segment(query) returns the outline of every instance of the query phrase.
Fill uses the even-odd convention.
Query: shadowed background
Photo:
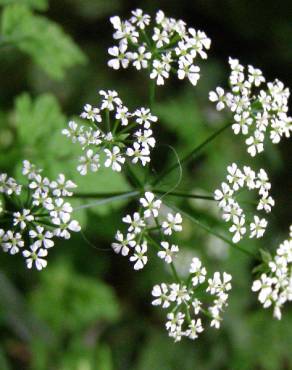
[[[286,306],[282,322],[272,320],[272,312],[263,310],[250,290],[254,261],[187,221],[178,240],[183,256],[177,264],[182,271],[194,255],[200,256],[211,272],[224,270],[233,274],[233,289],[222,327],[219,331],[207,328],[196,342],[185,340],[175,345],[168,337],[164,327],[164,311],[150,306],[152,285],[170,279],[167,269],[153,255],[143,272],[134,272],[126,259],[112,254],[110,244],[124,214],[134,209],[136,203],[116,202],[75,213],[82,226],[82,234],[60,243],[50,252],[47,269],[41,273],[26,270],[22,258],[0,254],[0,322],[1,328],[0,369],[117,370],[187,370],[252,369],[275,370],[292,368],[292,316],[291,307]],[[98,89],[116,89],[129,109],[148,104],[149,82],[146,75],[133,69],[115,71],[107,67],[107,48],[114,45],[109,17],[115,14],[127,19],[132,9],[139,7],[153,16],[159,8],[169,16],[182,19],[190,26],[205,31],[212,41],[207,61],[200,63],[202,74],[196,88],[186,81],[179,81],[173,76],[157,91],[154,111],[160,122],[155,131],[158,146],[153,155],[152,176],[174,160],[173,152],[166,144],[172,145],[180,156],[189,151],[232,117],[223,112],[217,113],[208,99],[208,92],[218,86],[226,86],[229,73],[228,57],[238,58],[243,63],[260,68],[268,81],[278,78],[291,88],[292,34],[291,1],[202,1],[159,1],[83,0],[51,1],[25,0],[32,8],[33,15],[46,17],[60,26],[74,40],[77,50],[68,50],[69,62],[59,49],[54,50],[54,36],[38,40],[36,54],[40,56],[46,44],[52,42],[51,59],[45,55],[41,62],[16,46],[7,44],[0,48],[0,69],[1,83],[0,106],[0,170],[17,175],[22,159],[27,158],[44,168],[51,177],[63,171],[79,184],[79,192],[123,191],[130,188],[127,178],[107,171],[82,178],[75,171],[78,152],[74,146],[59,138],[61,130],[72,116],[78,115],[85,103],[98,104]],[[183,179],[177,190],[212,193],[225,177],[226,166],[233,161],[256,168],[264,167],[271,177],[276,206],[269,218],[270,226],[264,238],[257,242],[246,240],[241,243],[248,249],[267,248],[273,252],[287,234],[291,219],[292,202],[291,198],[292,176],[291,145],[287,139],[277,146],[268,145],[265,153],[254,160],[247,154],[242,138],[235,137],[230,130],[225,132],[184,169]],[[178,205],[187,208],[217,230],[228,235],[214,203],[172,199]],[[162,190],[170,190],[177,182],[179,173],[175,172],[160,185]],[[21,3],[21,1],[0,0],[0,4]],[[59,74],[58,62],[66,67]],[[77,208],[81,201],[74,204]]]

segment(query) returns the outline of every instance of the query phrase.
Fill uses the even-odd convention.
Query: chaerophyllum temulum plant
[[[48,252],[54,245],[55,238],[69,239],[72,232],[79,232],[81,228],[78,222],[70,217],[74,211],[69,197],[96,198],[134,200],[136,207],[132,213],[124,214],[111,246],[114,252],[128,258],[133,270],[142,271],[150,260],[149,255],[156,256],[169,270],[169,281],[157,282],[152,289],[152,304],[166,310],[166,328],[170,337],[177,341],[184,337],[196,339],[208,323],[216,329],[220,328],[232,285],[231,274],[225,271],[208,272],[203,263],[198,257],[193,257],[188,267],[188,276],[182,276],[176,266],[176,259],[183,247],[179,244],[179,233],[184,229],[184,218],[188,218],[207,232],[213,234],[247,256],[254,258],[254,254],[237,243],[244,238],[262,238],[269,224],[268,217],[275,203],[271,193],[272,187],[267,168],[252,168],[251,163],[241,166],[234,163],[227,164],[227,174],[222,175],[222,182],[211,196],[177,192],[174,188],[166,192],[158,188],[163,178],[192,159],[224,131],[231,127],[235,135],[244,135],[248,154],[253,157],[264,151],[264,146],[266,139],[277,145],[283,137],[289,138],[292,130],[292,119],[288,114],[289,90],[278,80],[266,83],[262,72],[250,65],[246,68],[236,59],[229,58],[231,73],[229,79],[229,92],[218,87],[209,93],[209,99],[215,103],[218,111],[225,109],[231,111],[232,119],[171,166],[156,172],[154,176],[139,176],[136,167],[148,174],[151,163],[151,154],[157,143],[155,128],[159,124],[159,117],[153,110],[156,87],[166,84],[171,76],[187,80],[194,87],[200,78],[199,60],[206,60],[211,41],[204,32],[190,27],[182,20],[167,17],[160,9],[153,18],[137,8],[126,21],[115,15],[110,20],[114,30],[113,37],[116,44],[108,49],[109,57],[108,66],[115,70],[132,67],[150,79],[149,101],[134,109],[129,108],[117,91],[103,89],[99,90],[97,102],[85,104],[78,120],[69,122],[62,132],[72,143],[80,148],[80,156],[75,168],[83,177],[104,167],[109,171],[124,172],[132,188],[129,192],[94,194],[73,194],[77,185],[60,173],[56,180],[49,180],[42,171],[25,159],[22,170],[24,182],[20,184],[3,172],[0,176],[0,191],[3,195],[1,206],[1,223],[6,226],[0,230],[0,238],[3,251],[13,255],[20,254],[24,257],[27,267],[41,270],[46,267]],[[289,237],[278,248],[274,257],[262,250],[256,257],[260,259],[252,286],[264,308],[273,306],[275,318],[281,319],[281,309],[285,302],[292,300],[292,232],[290,227]],[[229,224],[230,238],[219,233],[168,201],[168,197],[192,198],[216,202],[222,214],[223,221]],[[248,211],[241,196],[245,190],[255,193],[256,201]]]

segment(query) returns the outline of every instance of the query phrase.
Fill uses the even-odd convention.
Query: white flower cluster
[[[167,218],[162,220],[159,219],[159,211],[162,203],[160,199],[156,199],[154,194],[150,192],[146,192],[144,197],[140,198],[140,209],[132,215],[127,215],[122,219],[128,228],[125,234],[118,230],[116,234],[116,241],[112,243],[112,247],[115,252],[124,256],[131,254],[129,258],[132,263],[135,270],[139,270],[144,268],[148,261],[147,252],[149,243],[152,239],[149,234],[151,231],[155,232],[160,231],[165,237],[172,235],[173,233],[182,231],[182,216],[178,213],[174,214],[170,213],[167,214]],[[157,255],[168,264],[172,263],[174,257],[179,251],[179,247],[163,239],[160,243]],[[151,226],[154,220],[156,226]]]
[[[117,16],[111,17],[110,20],[113,26],[114,30],[113,38],[119,42],[119,46],[114,46],[108,49],[111,58],[108,62],[108,66],[114,69],[127,68],[132,64],[137,70],[148,69],[150,74],[150,78],[156,80],[156,85],[164,85],[165,80],[168,79],[171,71],[175,71],[180,80],[187,79],[195,86],[200,77],[200,68],[193,63],[198,56],[203,59],[207,58],[206,50],[210,49],[211,41],[202,30],[197,31],[193,28],[188,28],[184,21],[166,17],[163,11],[159,10],[156,14],[153,26],[150,25],[151,21],[151,17],[140,9],[132,10],[132,16],[127,20],[123,21]],[[147,29],[151,27],[151,31]]]
[[[289,238],[280,244],[273,259],[268,264],[268,272],[261,274],[260,278],[253,282],[252,289],[254,292],[258,292],[258,300],[262,303],[264,308],[267,308],[273,306],[273,313],[275,318],[280,319],[282,315],[281,310],[283,305],[288,301],[292,301],[292,226],[291,224]]]
[[[257,190],[259,197],[259,201],[257,205],[257,210],[263,210],[268,214],[275,203],[269,192],[272,187],[266,172],[262,169],[257,173],[247,166],[244,166],[242,171],[234,162],[233,164],[227,167],[227,182],[223,182],[220,189],[215,190],[214,195],[214,199],[218,201],[218,205],[222,212],[223,221],[233,223],[229,230],[230,232],[234,233],[232,241],[236,243],[240,241],[247,230],[246,226],[246,215],[236,199],[236,193],[244,188],[248,190]],[[253,220],[249,223],[250,233],[250,238],[262,238],[268,223],[266,219],[254,215]]]
[[[47,266],[46,258],[48,253],[48,249],[54,246],[53,238],[57,237],[66,239],[70,239],[70,232],[76,232],[80,231],[80,226],[77,221],[71,219],[72,205],[64,199],[73,195],[72,190],[77,186],[71,181],[66,179],[61,173],[55,181],[50,181],[47,177],[43,177],[40,170],[26,160],[23,163],[22,173],[29,183],[26,185],[21,185],[17,184],[16,180],[4,174],[0,174],[0,193],[4,194],[4,200],[9,200],[9,208],[13,205],[11,210],[5,208],[2,212],[5,217],[5,222],[10,226],[5,230],[0,228],[0,244],[4,251],[14,255],[18,253],[22,250],[22,255],[26,260],[26,264],[29,269],[34,266],[39,270]],[[29,242],[29,246],[24,246],[27,239]]]
[[[79,164],[77,168],[81,175],[86,175],[88,171],[96,172],[100,168],[102,160],[105,167],[111,167],[113,171],[120,171],[127,158],[134,164],[139,162],[144,166],[150,162],[150,151],[156,144],[151,127],[152,123],[157,121],[157,117],[151,114],[150,109],[142,107],[131,113],[121,100],[116,91],[108,91],[100,90],[99,93],[103,98],[99,107],[94,107],[89,104],[84,105],[84,110],[81,114],[81,118],[87,121],[87,126],[77,124],[75,121],[70,121],[67,128],[62,131],[64,135],[71,139],[73,143],[79,143],[84,153],[79,159]]]
[[[216,90],[209,93],[209,97],[210,101],[215,102],[217,110],[221,110],[227,107],[233,114],[234,121],[232,128],[236,135],[240,133],[247,137],[245,142],[248,147],[247,151],[252,156],[264,151],[264,145],[265,135],[269,136],[273,144],[278,144],[283,136],[290,137],[292,129],[292,117],[287,115],[288,109],[288,101],[290,94],[289,89],[284,87],[283,83],[277,79],[273,82],[269,82],[264,89],[260,88],[265,79],[260,70],[250,65],[248,67],[247,75],[245,75],[245,68],[241,65],[237,59],[228,58],[231,69],[229,80],[231,91],[225,92],[222,87],[217,87]]]
[[[222,317],[221,315],[228,303],[228,293],[231,289],[231,275],[224,272],[221,277],[220,272],[215,272],[212,278],[209,278],[207,284],[205,284],[207,272],[199,258],[195,257],[192,260],[189,270],[190,276],[187,284],[179,283],[168,284],[164,283],[154,286],[152,292],[154,299],[151,303],[155,306],[160,306],[165,309],[168,309],[166,326],[169,336],[173,338],[176,342],[181,340],[182,336],[195,340],[203,330],[201,314],[211,319],[210,327],[220,328]],[[214,300],[211,306],[207,306],[207,310],[203,306],[203,302],[196,297],[196,293],[199,288],[201,294],[203,290],[211,295]]]

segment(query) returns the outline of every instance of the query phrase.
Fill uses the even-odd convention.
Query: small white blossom
[[[134,254],[130,257],[130,261],[134,263],[134,269],[137,270],[143,269],[146,264],[147,264],[148,258],[145,254],[147,251],[147,244],[148,243],[144,242],[140,245],[136,245],[134,250]]]
[[[158,211],[161,205],[161,200],[155,198],[154,194],[150,192],[146,192],[144,195],[144,198],[140,198],[140,202],[143,207],[145,208],[144,213],[144,217],[147,218],[151,216],[156,217],[158,216]]]
[[[207,272],[205,267],[202,266],[202,262],[196,257],[195,256],[192,260],[189,271],[190,273],[190,274],[194,275],[192,278],[192,282],[193,286],[197,286],[198,284],[202,284],[205,280]]]
[[[238,243],[246,232],[245,221],[245,217],[241,216],[242,217],[234,216],[233,219],[233,224],[229,229],[230,232],[234,233],[233,237],[232,239],[233,243]]]
[[[119,231],[117,231],[116,236],[116,242],[112,243],[112,247],[115,252],[115,253],[119,254],[120,252],[123,256],[127,256],[129,252],[129,248],[133,248],[136,245],[135,236],[134,234],[128,233],[125,238],[124,235]]]
[[[102,120],[100,115],[100,111],[98,108],[94,107],[93,108],[90,104],[86,104],[84,107],[84,109],[80,116],[82,117],[80,118],[91,120],[92,122],[96,121],[97,122],[101,122]],[[77,126],[74,122],[70,124],[72,126],[76,128],[77,128]]]
[[[120,150],[118,146],[114,146],[111,152],[109,149],[104,149],[104,151],[107,156],[107,158],[104,164],[106,168],[107,167],[111,167],[113,171],[115,171],[120,172],[122,167],[120,165],[125,163],[125,158],[121,155]]]
[[[129,52],[127,52],[127,44],[125,43],[120,43],[119,47],[115,46],[114,46],[108,49],[109,56],[110,55],[114,57],[108,61],[108,66],[116,70],[120,69],[120,67],[124,68],[124,69],[128,67],[129,63],[132,58],[132,54]]]
[[[170,213],[168,213],[167,217],[167,221],[165,221],[162,223],[163,233],[166,235],[172,235],[172,232],[178,232],[182,231],[182,218],[179,212],[174,215]]]
[[[122,221],[125,223],[130,225],[128,229],[129,232],[133,232],[135,234],[139,234],[146,225],[145,226],[145,222],[141,217],[138,212],[135,212],[132,217],[129,215],[123,217]]]
[[[179,251],[179,250],[178,246],[173,244],[171,245],[167,242],[163,241],[165,242],[161,242],[161,245],[163,249],[157,253],[158,257],[162,259],[167,263],[169,264],[173,262],[173,258]]]
[[[34,217],[29,209],[23,209],[22,212],[14,212],[13,215],[13,225],[15,226],[19,225],[22,230],[26,228],[27,224],[28,223],[33,221],[34,219]]]
[[[26,259],[26,264],[28,269],[31,269],[34,264],[37,269],[37,270],[41,270],[47,266],[47,261],[44,259],[46,258],[48,253],[46,249],[40,248],[35,244],[34,244],[30,246],[30,250],[24,250],[22,253],[23,255]]]
[[[264,235],[268,223],[266,219],[263,218],[261,219],[257,216],[255,214],[254,219],[254,223],[253,221],[250,225],[250,238],[255,238],[253,237],[260,238]]]
[[[168,308],[170,305],[169,297],[169,293],[168,286],[164,283],[160,284],[162,285],[155,285],[152,290],[152,295],[155,299],[152,301],[152,305],[156,306],[161,305],[163,309],[164,308]]]

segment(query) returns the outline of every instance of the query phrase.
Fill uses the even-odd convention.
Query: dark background
[[[200,256],[210,271],[227,271],[233,274],[233,290],[222,327],[219,331],[207,328],[198,340],[173,344],[164,329],[164,313],[150,305],[152,285],[171,278],[161,264],[153,258],[142,272],[134,272],[126,259],[112,254],[110,244],[124,214],[135,207],[135,203],[123,203],[91,208],[79,214],[83,233],[57,245],[49,256],[48,268],[42,273],[27,271],[21,258],[1,254],[0,267],[0,315],[1,335],[0,369],[121,370],[147,370],[292,369],[292,312],[288,304],[280,322],[273,319],[270,310],[263,310],[250,290],[254,262],[186,220],[179,244],[185,255],[185,262],[179,262],[182,267],[195,255]],[[26,91],[33,101],[43,94],[49,93],[54,96],[60,108],[57,119],[61,131],[69,118],[79,113],[85,103],[96,103],[98,89],[117,89],[130,109],[148,104],[148,79],[143,73],[130,69],[117,72],[107,68],[107,47],[114,45],[109,17],[117,14],[127,19],[132,9],[139,7],[153,16],[159,8],[168,16],[183,19],[188,25],[205,31],[213,42],[206,61],[200,64],[203,73],[197,87],[172,78],[158,91],[154,111],[159,117],[160,124],[156,130],[158,149],[154,152],[152,173],[158,172],[174,159],[172,153],[164,144],[171,144],[180,156],[202,141],[218,127],[232,118],[228,114],[215,112],[214,106],[208,102],[208,91],[218,86],[226,86],[228,75],[228,57],[238,58],[242,64],[250,64],[261,69],[268,82],[278,78],[288,87],[292,87],[292,1],[183,1],[58,0],[50,1],[48,10],[42,14],[60,25],[74,40],[87,57],[87,61],[68,70],[62,79],[55,80],[42,71],[29,56],[15,48],[0,49],[1,108],[1,169],[15,173],[22,159],[29,157],[51,174],[63,171],[75,177],[76,152],[68,145],[69,160],[58,156],[58,150],[50,152],[48,143],[31,151],[20,141],[17,123],[22,119],[15,100]],[[269,219],[270,227],[265,237],[257,242],[243,241],[243,245],[249,249],[266,248],[273,252],[286,236],[291,220],[292,198],[292,175],[291,146],[287,139],[277,146],[267,145],[266,153],[253,160],[245,151],[244,142],[228,130],[184,169],[184,179],[177,190],[213,192],[224,178],[227,165],[234,161],[257,168],[264,167],[271,177],[276,205]],[[86,180],[75,178],[83,191],[110,191],[127,189],[127,179],[116,178],[104,173],[90,176]],[[227,228],[221,222],[215,205],[177,200],[178,204],[203,217],[213,227],[227,234]],[[161,186],[167,190],[176,183],[177,173]],[[57,126],[53,123],[46,140],[50,141]],[[40,125],[48,125],[45,116]]]

